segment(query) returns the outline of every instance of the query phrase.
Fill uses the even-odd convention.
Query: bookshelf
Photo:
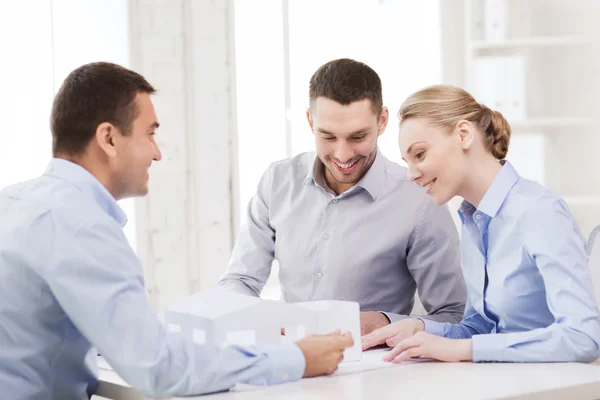
[[[480,52],[510,49],[538,47],[555,47],[581,45],[586,45],[591,42],[590,37],[583,35],[572,35],[570,36],[542,36],[500,40],[496,41],[476,40],[471,40],[469,44],[473,51]]]
[[[582,0],[575,2],[563,0],[464,0],[462,14],[464,21],[464,87],[483,103],[502,112],[511,124],[513,136],[508,158],[524,177],[538,181],[563,196],[585,236],[600,222],[600,104],[600,30],[596,21],[600,14],[600,1]]]

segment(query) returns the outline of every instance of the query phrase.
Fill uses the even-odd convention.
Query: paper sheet
[[[366,351],[363,352],[361,361],[356,361],[341,363],[339,366],[337,371],[333,374],[334,376],[343,375],[378,369],[393,367],[397,365],[392,363],[383,361],[385,354],[391,350],[389,347],[385,349],[378,349]]]
[[[346,362],[339,365],[338,370],[330,376],[338,376],[351,374],[387,368],[399,367],[399,366],[432,360],[427,358],[419,359],[415,359],[398,364],[382,361],[383,358],[387,352],[391,351],[391,348],[385,348],[383,349],[376,349],[363,352],[361,361]],[[99,369],[109,371],[104,373],[111,373],[117,376],[113,369],[102,356],[98,356],[97,360]],[[259,390],[263,387],[246,384],[237,384],[231,391],[238,392],[254,390]],[[130,387],[127,383],[119,377],[119,381],[122,386]],[[327,379],[327,376],[317,378],[320,379]]]
[[[333,376],[337,376],[350,374],[386,368],[396,367],[398,366],[421,362],[432,361],[431,359],[427,358],[413,359],[397,364],[390,362],[382,361],[387,352],[391,351],[391,348],[384,348],[382,349],[376,349],[364,351],[362,354],[362,360],[358,361],[341,363]]]

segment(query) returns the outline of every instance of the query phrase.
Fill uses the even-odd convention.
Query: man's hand
[[[311,377],[330,374],[336,371],[340,362],[343,360],[343,353],[345,349],[352,346],[354,342],[350,333],[346,333],[341,335],[339,330],[327,335],[314,335],[308,336],[296,342],[296,344],[300,349],[304,355],[306,362],[305,372],[303,377]]]
[[[378,345],[386,344],[390,347],[397,345],[400,341],[413,335],[416,333],[424,330],[424,322],[418,319],[407,318],[388,325],[374,331],[369,334],[362,336],[361,340],[362,344],[362,349],[365,350]]]
[[[422,357],[432,358],[437,360],[449,362],[472,361],[472,339],[449,339],[423,332],[418,333],[402,341],[391,351],[384,357],[384,361],[399,363],[411,358]]]
[[[385,326],[391,324],[387,317],[383,314],[379,312],[371,311],[365,312],[360,312],[361,336],[368,334],[377,329]]]

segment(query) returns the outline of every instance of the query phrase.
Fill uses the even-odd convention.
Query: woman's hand
[[[418,319],[407,318],[375,330],[361,338],[362,348],[364,350],[384,343],[391,347],[393,347],[402,340],[424,330],[424,322]]]
[[[472,361],[472,339],[449,339],[423,332],[419,332],[414,335],[401,341],[382,360],[397,363],[413,358],[424,357],[449,362]]]

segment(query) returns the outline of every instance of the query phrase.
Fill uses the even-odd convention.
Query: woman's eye
[[[417,158],[415,159],[421,160],[423,158],[424,154],[424,152],[420,152],[418,153],[417,153],[415,157]]]

